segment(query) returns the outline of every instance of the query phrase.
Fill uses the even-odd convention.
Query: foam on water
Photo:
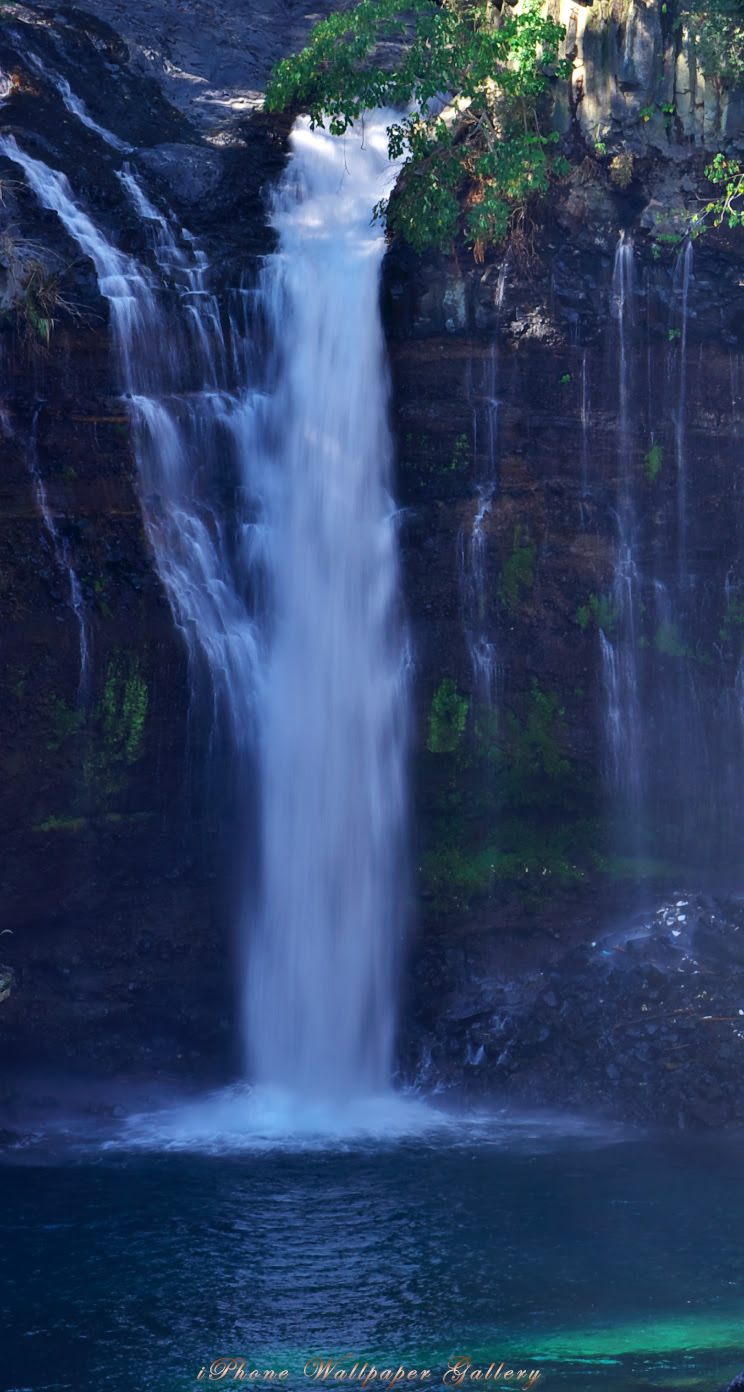
[[[444,1099],[426,1100],[414,1092],[385,1092],[364,1098],[337,1102],[304,1097],[279,1088],[256,1087],[238,1083],[197,1098],[130,1114],[115,1134],[104,1139],[104,1149],[170,1152],[198,1152],[217,1155],[274,1150],[291,1152],[348,1150],[354,1148],[385,1149],[407,1143],[433,1144],[439,1147],[470,1145],[525,1151],[550,1149],[564,1143],[609,1144],[627,1137],[629,1129],[576,1115],[537,1111],[464,1109],[447,1104]]]

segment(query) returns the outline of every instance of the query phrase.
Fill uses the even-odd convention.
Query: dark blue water
[[[450,1356],[472,1357],[471,1367],[540,1370],[539,1388],[591,1390],[716,1389],[744,1365],[744,1151],[740,1141],[637,1140],[608,1144],[575,1139],[505,1142],[496,1140],[363,1146],[328,1152],[281,1149],[218,1155],[78,1150],[56,1159],[43,1146],[0,1167],[0,1388],[180,1392],[210,1385],[196,1374],[220,1356],[243,1357],[249,1368],[290,1370],[283,1386],[310,1387],[303,1367],[311,1356],[353,1354],[378,1368],[431,1369],[430,1385],[439,1387]]]

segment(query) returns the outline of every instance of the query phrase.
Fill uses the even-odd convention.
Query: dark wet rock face
[[[215,195],[224,177],[223,163],[218,152],[200,147],[174,143],[156,146],[141,153],[140,160],[148,169],[160,177],[172,196],[187,203],[195,203]]]
[[[185,113],[196,128],[213,132],[215,141],[226,145],[239,138],[232,129],[234,122],[261,107],[265,85],[273,65],[288,53],[301,49],[313,24],[333,10],[345,7],[327,0],[311,3],[306,0],[243,0],[238,4],[217,4],[210,0],[130,0],[123,6],[116,0],[96,0],[95,8],[63,9],[64,16],[80,17],[91,30],[97,21],[118,31],[130,71],[152,78],[174,109]]]
[[[418,919],[406,983],[401,1047],[406,1077],[589,1109],[673,1125],[716,1125],[739,1118],[737,976],[730,999],[718,942],[699,940],[702,979],[720,993],[692,1046],[686,1033],[670,1042],[670,1022],[645,1021],[643,981],[654,977],[653,961],[628,949],[639,975],[614,972],[607,984],[588,944],[683,883],[691,895],[712,880],[739,887],[743,853],[741,651],[733,594],[742,581],[739,490],[742,244],[731,234],[700,239],[685,282],[683,254],[647,238],[642,209],[666,187],[663,165],[652,158],[640,170],[633,196],[618,195],[605,171],[586,170],[582,187],[593,191],[576,226],[567,217],[576,184],[568,180],[526,256],[522,247],[482,265],[421,262],[395,247],[388,260],[385,302],[391,349],[402,554],[416,665]],[[701,189],[701,159],[691,156],[681,181]],[[624,255],[617,250],[620,227],[627,228]],[[631,594],[633,634],[626,628]],[[677,986],[668,997],[681,1009]]]
[[[446,979],[441,978],[438,953],[418,962],[412,1029],[406,1042],[407,1076],[465,1089],[472,1098],[488,1095],[540,1105],[599,1110],[605,1115],[645,1124],[689,1128],[716,1127],[744,1120],[741,1066],[744,1047],[744,906],[737,901],[681,894],[649,913],[637,914],[621,928],[557,955],[535,945],[535,960],[530,966],[493,973],[493,962],[476,935],[445,951]]]

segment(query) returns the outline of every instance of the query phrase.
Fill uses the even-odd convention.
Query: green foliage
[[[744,17],[741,0],[707,0],[701,5],[699,0],[682,0],[680,20],[687,28],[695,48],[696,54],[707,79],[718,78],[726,88],[736,86],[744,80]]]
[[[502,784],[502,796],[506,804],[516,806],[543,805],[548,788],[555,794],[556,789],[570,773],[570,766],[562,751],[562,743],[559,733],[564,712],[555,693],[542,691],[534,677],[530,686],[524,718],[520,720],[513,712],[507,712],[506,721],[507,738],[506,755],[501,772]]]
[[[85,761],[84,772],[86,781],[104,801],[119,794],[125,785],[127,769],[139,759],[143,751],[149,696],[146,682],[142,676],[137,655],[118,653],[109,663],[101,700],[94,713],[91,747]]]
[[[444,678],[434,695],[429,720],[429,732],[427,746],[431,753],[449,753],[455,750],[461,742],[465,728],[469,704],[468,698],[459,694],[455,681],[451,678]]]
[[[492,706],[479,706],[468,729],[461,711],[461,729],[442,758],[431,759],[431,751],[422,757],[429,776],[424,798],[430,811],[430,825],[421,863],[422,879],[436,910],[468,907],[473,899],[508,883],[531,895],[540,895],[549,885],[582,879],[589,849],[598,845],[599,826],[585,811],[592,799],[581,770],[567,758],[564,712],[556,693],[543,690],[534,679],[517,708],[500,711]]]
[[[511,884],[532,893],[545,891],[550,886],[580,882],[586,873],[576,860],[575,826],[557,829],[546,836],[522,823],[503,828],[501,841],[471,852],[457,846],[445,847],[424,857],[422,871],[436,907],[441,910],[455,907],[469,909],[473,899],[495,891],[500,885]]]
[[[101,707],[101,722],[104,741],[111,751],[119,755],[126,764],[133,764],[141,753],[148,706],[148,692],[146,684],[139,673],[137,661],[133,661],[127,670],[120,659],[109,663]]]
[[[609,636],[617,625],[619,614],[619,609],[616,601],[608,596],[598,596],[592,592],[587,603],[579,608],[576,615],[578,623],[582,630],[586,630],[591,624],[595,624],[600,629]]]
[[[498,587],[499,600],[509,614],[514,615],[522,600],[524,591],[530,588],[534,582],[534,564],[536,557],[536,548],[530,544],[527,529],[519,524],[515,529],[512,553],[504,563]]]
[[[654,646],[660,654],[674,658],[685,658],[694,656],[691,649],[681,641],[677,625],[669,621],[664,621],[658,627],[654,635]]]
[[[469,465],[468,450],[469,444],[467,434],[461,434],[456,438],[453,449],[453,454],[449,470],[461,472],[468,470]]]
[[[25,322],[26,338],[49,349],[51,337],[55,324],[54,311],[63,305],[58,289],[57,277],[46,273],[41,263],[35,260],[28,263],[24,287],[22,318]]]
[[[719,152],[704,172],[710,183],[723,186],[724,191],[719,198],[708,203],[703,218],[712,214],[714,226],[718,226],[726,219],[730,228],[740,226],[744,220],[744,171],[739,160],[729,159]]]
[[[38,831],[46,832],[59,830],[75,832],[79,832],[85,828],[86,824],[85,818],[79,817],[71,817],[51,816],[43,822],[38,824],[34,829]]]
[[[647,477],[650,482],[654,482],[658,476],[663,460],[664,450],[658,443],[654,443],[644,457],[644,464]]]
[[[719,635],[722,641],[729,643],[732,639],[734,630],[744,628],[744,600],[735,595],[730,595],[728,599],[727,611],[723,619]]]
[[[560,177],[563,170],[552,157],[558,135],[542,131],[540,112],[551,74],[568,78],[572,64],[556,56],[565,28],[543,14],[540,0],[527,0],[518,14],[506,6],[494,17],[488,0],[362,0],[350,10],[330,16],[315,26],[308,45],[300,54],[278,63],[266,93],[266,109],[276,111],[295,105],[308,111],[313,125],[326,123],[333,134],[342,135],[366,110],[386,106],[409,107],[408,114],[388,125],[390,157],[404,161],[395,194],[376,208],[392,233],[401,233],[418,252],[431,247],[449,249],[460,229],[481,258],[487,244],[502,241],[513,213],[532,195],[546,191],[552,172]],[[379,43],[408,36],[398,63],[391,71],[373,61]],[[441,109],[441,93],[450,94],[448,108]]]

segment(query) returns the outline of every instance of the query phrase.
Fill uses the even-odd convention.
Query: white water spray
[[[678,561],[680,585],[686,588],[690,582],[687,564],[687,403],[687,343],[689,286],[692,277],[694,256],[692,239],[688,238],[678,256],[674,274],[673,289],[679,305],[680,314],[679,345],[679,392],[675,415],[675,437],[677,473],[678,544]]]
[[[389,1083],[395,1013],[394,965],[402,925],[401,842],[404,826],[404,657],[395,611],[398,581],[389,475],[391,448],[387,425],[387,384],[378,300],[384,236],[370,221],[373,206],[392,183],[384,116],[379,115],[342,141],[300,122],[293,135],[293,158],[275,198],[273,219],[281,238],[278,254],[267,263],[261,293],[278,352],[268,503],[275,623],[262,707],[263,886],[258,928],[252,939],[245,1005],[248,1058],[257,1080],[302,1094],[341,1097],[376,1092]]]
[[[618,463],[618,492],[616,513],[618,534],[612,597],[612,639],[600,628],[602,668],[605,689],[608,760],[611,784],[620,788],[630,804],[639,807],[642,801],[643,783],[641,744],[641,721],[637,661],[637,628],[636,619],[638,576],[636,562],[636,519],[631,461],[630,372],[628,337],[633,324],[634,258],[632,242],[623,232],[618,241],[613,272],[611,310],[617,326],[618,399],[617,445]]]

